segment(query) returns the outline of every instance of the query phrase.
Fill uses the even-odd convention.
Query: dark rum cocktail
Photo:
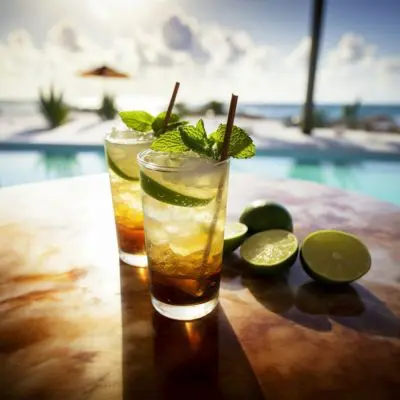
[[[146,134],[129,130],[114,130],[105,137],[105,149],[111,188],[116,228],[118,240],[120,259],[127,263],[134,266],[143,267],[147,265],[147,260],[145,250],[142,205],[141,202],[141,191],[139,179],[139,171],[137,163],[137,154],[149,147],[153,139],[152,133]]]
[[[218,301],[227,197],[228,161],[220,162],[200,156],[194,153],[176,154],[147,150],[138,156],[141,172],[141,184],[143,192],[143,207],[151,293],[153,306],[162,314],[175,319],[189,320],[202,317],[214,309]],[[216,196],[220,189],[220,196]]]

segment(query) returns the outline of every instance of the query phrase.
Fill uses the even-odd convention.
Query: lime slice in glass
[[[120,177],[127,180],[135,181],[139,179],[139,168],[137,164],[136,158],[137,154],[145,147],[142,145],[127,145],[115,143],[107,143],[106,150],[107,161],[109,166],[112,171]]]
[[[235,250],[241,245],[245,238],[248,230],[247,226],[239,222],[232,222],[234,223],[229,223],[225,226],[224,235],[224,250],[223,250],[225,254],[229,254]]]
[[[360,278],[368,272],[371,266],[371,256],[366,246],[355,236],[341,231],[331,230],[321,230],[310,234],[305,239],[302,246],[300,254],[303,267],[309,276],[316,280],[328,283],[348,283],[356,280]]]
[[[284,230],[292,232],[293,228],[292,218],[289,212],[283,205],[276,203],[260,200],[258,200],[249,205],[243,212],[240,218],[240,222],[246,224],[251,234],[273,229],[276,230]]]
[[[240,248],[240,253],[243,259],[257,272],[266,274],[271,273],[282,272],[290,268],[294,263],[297,257],[298,249],[298,241],[293,233],[283,230],[268,230],[254,235],[247,239]]]
[[[193,186],[188,186],[178,182],[174,183],[173,181],[160,180],[150,177],[148,173],[140,173],[141,186],[143,191],[150,196],[161,202],[182,207],[197,207],[206,205],[212,201],[216,194],[216,190],[212,189],[192,187]]]

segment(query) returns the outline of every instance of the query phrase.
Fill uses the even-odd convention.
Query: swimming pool
[[[232,173],[239,172],[253,173],[261,176],[266,179],[283,178],[303,179],[358,192],[400,205],[400,161],[377,161],[361,159],[353,160],[322,160],[262,155],[249,160],[232,160],[231,169]],[[98,173],[106,171],[103,151],[72,151],[55,148],[41,151],[35,150],[18,151],[10,150],[0,150],[0,187],[38,181]]]

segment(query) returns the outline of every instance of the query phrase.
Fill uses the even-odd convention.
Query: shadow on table
[[[82,132],[89,131],[94,128],[99,126],[102,122],[101,120],[97,121],[91,122],[88,124],[84,125],[78,129],[78,132]]]
[[[147,284],[148,280],[146,269],[136,268],[120,264],[121,284],[123,336],[123,399],[128,400],[137,398],[156,399],[174,399],[187,398],[191,400],[202,399],[264,399],[261,389],[239,342],[222,309],[218,307],[212,314],[199,320],[188,322],[175,321],[164,317],[154,311],[151,305]]]
[[[287,275],[279,276],[260,276],[254,275],[237,255],[233,254],[225,260],[223,276],[223,287],[228,290],[238,290],[246,286],[257,301],[270,311],[307,328],[319,331],[331,331],[333,321],[354,330],[373,335],[392,337],[400,337],[400,321],[384,303],[370,291],[360,284],[356,283],[338,286],[324,285],[310,280],[297,261]]]
[[[15,133],[13,136],[16,137],[27,137],[36,135],[42,133],[49,132],[50,130],[50,129],[44,126],[42,127],[34,128],[20,131]]]

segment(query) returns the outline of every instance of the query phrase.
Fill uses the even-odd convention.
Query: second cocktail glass
[[[148,133],[136,132],[132,130],[119,130],[115,129],[105,136],[105,150],[107,161],[111,188],[114,213],[119,249],[120,259],[131,266],[144,267],[148,264],[145,250],[142,205],[141,200],[141,192],[139,180],[139,169],[137,163],[137,154],[149,147],[153,139],[153,133]]]
[[[229,161],[215,161],[189,152],[181,154],[168,153],[146,150],[138,155],[143,202],[144,221],[152,303],[156,310],[169,318],[181,320],[190,320],[200,318],[211,312],[218,302],[226,210]]]

